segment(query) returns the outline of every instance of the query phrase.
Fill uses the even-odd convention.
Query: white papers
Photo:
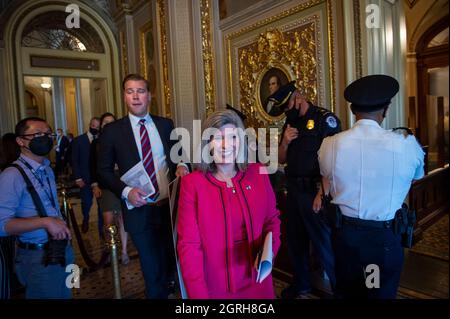
[[[178,213],[178,207],[179,189],[181,177],[176,177],[173,181],[169,183],[168,188],[169,204],[171,217],[172,229],[173,242],[175,254],[175,259],[176,263],[179,282],[181,295],[182,299],[187,299],[187,293],[184,284],[182,276],[180,264],[178,259],[177,250],[177,235]]]
[[[256,283],[260,283],[271,273],[272,269],[273,252],[272,251],[272,232],[270,232],[266,235],[262,249],[258,254],[257,258],[258,262]]]
[[[155,193],[155,189],[141,161],[140,161],[123,175],[119,178],[128,186],[135,188],[139,188],[147,194],[144,198],[148,197]]]
[[[119,178],[128,186],[134,188],[139,188],[147,194],[144,199],[150,196],[155,193],[155,189],[141,161],[140,160],[137,164],[130,169],[123,175]],[[130,210],[135,207],[129,203],[127,199],[124,199],[128,209]]]

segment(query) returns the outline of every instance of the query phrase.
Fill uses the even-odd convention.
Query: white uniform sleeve
[[[416,180],[422,178],[424,175],[424,153],[422,148],[413,135],[408,136],[408,139],[411,139],[411,150],[412,154],[411,155],[415,160],[416,168],[413,179]]]
[[[328,137],[324,139],[318,152],[318,158],[320,169],[320,171],[321,175],[329,179],[330,179],[332,170],[333,146],[332,148],[333,142],[333,137]]]

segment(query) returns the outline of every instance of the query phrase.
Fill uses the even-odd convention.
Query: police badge
[[[314,124],[315,124],[314,120],[310,119],[310,121],[309,119],[306,125],[306,127],[308,130],[312,130],[314,128]]]

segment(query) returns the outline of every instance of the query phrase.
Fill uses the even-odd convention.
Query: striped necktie
[[[139,122],[140,126],[140,133],[142,153],[142,158],[143,164],[148,174],[155,189],[155,193],[151,196],[149,198],[155,202],[159,195],[159,189],[157,181],[155,168],[149,136],[147,130],[145,126],[145,119],[141,119]]]

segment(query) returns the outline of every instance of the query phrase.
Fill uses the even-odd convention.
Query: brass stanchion
[[[116,226],[112,225],[106,228],[109,233],[109,240],[107,240],[107,244],[111,251],[111,265],[113,277],[114,291],[114,299],[121,299],[121,289],[120,276],[118,259],[117,248],[120,242],[117,238],[117,230]]]
[[[69,229],[70,229],[70,225],[69,210],[69,206],[67,198],[67,191],[65,185],[64,185],[61,191],[62,198],[63,202],[63,210],[64,218],[66,222]]]

